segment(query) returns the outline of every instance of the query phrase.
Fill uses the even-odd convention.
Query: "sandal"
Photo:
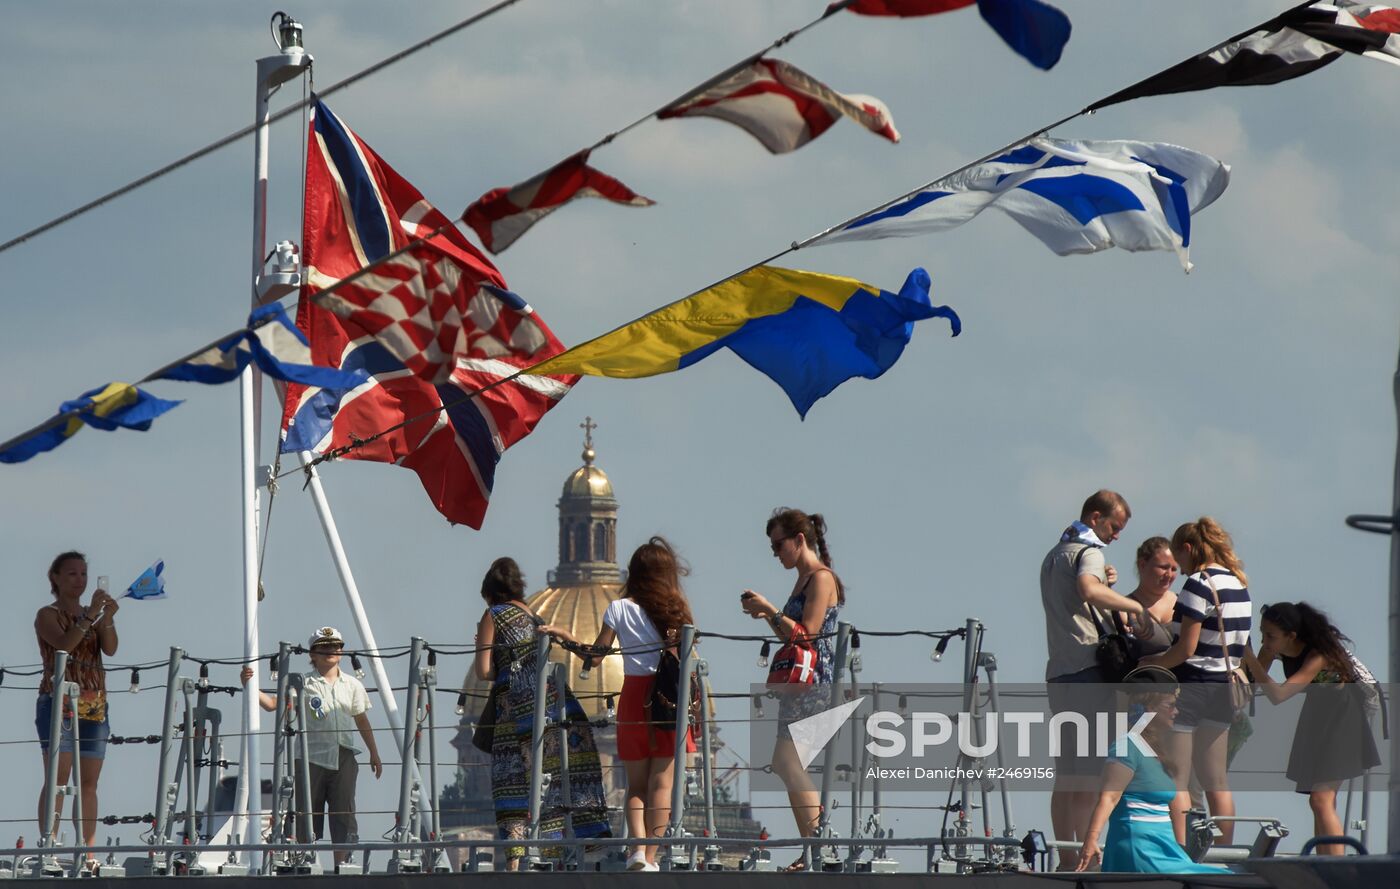
[[[807,871],[808,867],[803,857],[799,857],[798,859],[780,870],[781,872],[790,873],[799,873]]]

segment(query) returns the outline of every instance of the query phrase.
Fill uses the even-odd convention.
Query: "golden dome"
[[[573,472],[566,480],[562,493],[563,498],[605,498],[610,499],[614,497],[613,489],[607,475],[599,468],[591,464],[594,454],[591,448],[584,452],[585,464]]]

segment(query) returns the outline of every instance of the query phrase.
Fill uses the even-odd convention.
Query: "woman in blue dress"
[[[832,706],[830,685],[834,677],[834,640],[840,608],[845,604],[844,586],[831,568],[831,560],[825,537],[826,526],[823,516],[781,507],[773,512],[765,527],[772,553],[784,568],[798,573],[793,589],[781,610],[754,590],[745,590],[741,597],[741,608],[753,618],[767,621],[779,639],[788,640],[798,627],[812,640],[816,654],[811,685],[793,684],[794,693],[780,695],[778,735],[772,762],[773,771],[784,781],[800,837],[813,836],[820,825],[821,799],[802,764],[791,737],[790,724]],[[805,869],[805,855],[786,868],[789,872]]]
[[[494,729],[491,738],[492,794],[499,840],[520,840],[522,845],[505,848],[506,870],[515,871],[526,853],[534,711],[537,694],[537,638],[539,620],[524,600],[525,582],[516,561],[505,556],[493,562],[482,582],[482,596],[488,606],[478,625],[474,669],[478,678],[492,682],[496,689],[487,704],[494,707]],[[574,837],[591,839],[611,836],[599,757],[588,718],[569,687],[558,688],[552,676],[547,679],[547,713],[553,724],[567,723],[566,731],[548,731],[543,750],[543,771],[551,779],[540,808],[540,838],[555,839],[564,836],[565,812],[560,775],[562,770],[561,733],[567,740],[572,828]],[[543,846],[546,858],[562,857],[562,846]]]
[[[1147,712],[1154,716],[1136,737],[1142,740],[1143,746],[1128,737],[1117,740],[1106,762],[1101,789],[1080,854],[1077,870],[1085,871],[1102,858],[1102,872],[1159,873],[1224,873],[1228,869],[1193,862],[1176,840],[1170,808],[1177,795],[1177,785],[1158,758],[1161,742],[1176,719],[1178,685],[1169,670],[1148,666],[1132,671],[1123,682],[1137,687],[1130,696],[1129,725],[1133,725]],[[1099,838],[1107,827],[1107,833],[1101,847]]]

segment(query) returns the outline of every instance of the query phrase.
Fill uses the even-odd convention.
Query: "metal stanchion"
[[[64,678],[69,654],[63,650],[56,650],[55,654],[54,671],[51,681],[51,702],[49,755],[45,775],[44,793],[40,816],[42,830],[38,844],[41,848],[56,845],[57,820],[56,815],[59,791],[57,780],[62,727]]]
[[[414,743],[418,728],[418,705],[422,654],[425,646],[423,638],[414,636],[411,641],[412,645],[409,657],[409,672],[406,692],[404,728],[400,745],[401,763],[401,779],[397,821],[393,834],[395,842],[407,842],[412,835],[413,799],[415,791],[413,776],[414,753]],[[419,867],[418,852],[395,849],[388,866],[390,872],[418,871]]]
[[[431,665],[424,673],[424,691],[423,695],[428,731],[429,787],[428,791],[429,807],[429,838],[434,841],[442,839],[442,828],[439,807],[437,770],[436,765],[435,696],[436,684],[436,667]],[[434,872],[451,872],[451,868],[447,860],[445,850],[439,848],[430,852],[427,870]]]
[[[862,788],[860,764],[861,745],[859,732],[851,732],[849,777],[850,783],[850,836],[853,841],[861,834],[860,818],[862,805]],[[858,674],[860,665],[858,634],[853,634],[853,652],[851,658],[851,691],[849,696],[851,700],[856,700],[859,696]],[[852,841],[848,849],[845,866],[847,871],[855,871],[859,857],[864,848]]]
[[[155,821],[152,837],[155,843],[165,842],[169,834],[171,808],[173,801],[171,797],[172,781],[170,754],[177,701],[180,685],[178,674],[182,664],[184,652],[181,648],[171,646],[168,664],[163,723],[160,746]],[[152,853],[152,873],[163,873],[166,859],[163,853]]]
[[[310,843],[315,841],[311,808],[309,743],[308,734],[310,728],[304,675],[298,673],[288,677],[288,688],[295,692],[295,711],[297,728],[295,738],[297,748],[293,763],[296,787],[300,801],[296,803],[296,818],[300,842]],[[307,853],[306,857],[314,860],[314,853]]]
[[[560,786],[560,801],[563,812],[563,837],[567,840],[575,839],[572,811],[573,805],[569,763],[569,744],[568,733],[570,723],[567,710],[567,664],[560,662],[555,662],[550,666],[557,694],[557,708],[552,720],[551,730],[558,731],[560,766],[559,776]],[[577,868],[582,862],[575,847],[566,845],[564,849],[564,860],[566,864],[572,860]]]
[[[273,844],[288,844],[291,840],[287,834],[288,814],[295,810],[293,781],[288,768],[294,769],[294,757],[290,748],[288,718],[290,678],[290,643],[280,640],[276,663],[275,692],[276,704],[274,712],[272,800],[269,842]],[[274,854],[261,856],[261,871],[265,874],[273,872]],[[256,832],[250,823],[250,836],[256,836]],[[254,788],[255,792],[261,797],[261,788]],[[259,706],[262,691],[258,690]],[[261,809],[260,801],[256,808]]]
[[[699,700],[700,768],[703,785],[703,799],[707,837],[712,840],[718,837],[715,815],[715,802],[712,754],[713,747],[710,714],[711,705],[708,680],[708,661],[696,658],[696,666]],[[721,868],[719,857],[720,848],[712,842],[705,846],[703,870],[717,870]]]
[[[683,835],[682,821],[685,804],[685,774],[687,747],[686,741],[690,720],[689,704],[696,632],[694,626],[686,625],[681,628],[678,655],[680,667],[677,692],[674,751],[673,755],[674,767],[670,817],[666,835],[670,837],[679,837]],[[673,867],[677,858],[673,845]]]
[[[991,653],[983,653],[980,659],[982,668],[986,671],[988,684],[988,702],[990,711],[994,714],[1001,713],[996,675],[998,668],[995,655]],[[1003,776],[998,782],[1004,818],[1003,837],[1015,837],[1016,829],[1006,780]],[[1004,755],[1001,743],[996,746],[997,765],[1001,774],[1005,775]]]
[[[75,826],[74,855],[72,874],[76,878],[82,874],[82,862],[86,856],[87,847],[86,838],[83,832],[84,809],[82,803],[81,754],[79,720],[77,709],[77,702],[81,695],[81,689],[77,682],[65,681],[62,685],[62,691],[73,703],[73,714],[68,726],[68,732],[72,742],[73,756],[70,772],[71,792],[73,799],[73,817]]]
[[[535,703],[532,726],[532,737],[528,834],[529,840],[537,840],[539,836],[544,776],[543,767],[548,695],[547,690],[547,678],[550,667],[549,654],[552,638],[544,633],[538,633],[536,641],[535,655],[536,659]],[[512,664],[513,670],[517,664]]]
[[[823,753],[822,779],[820,795],[821,807],[816,835],[824,837],[835,836],[831,825],[831,815],[834,803],[834,790],[832,783],[835,760],[835,744],[828,744]],[[844,704],[843,695],[846,663],[850,649],[852,624],[843,621],[838,623],[829,706],[834,707]],[[814,870],[814,863],[821,855],[822,847],[807,846],[803,851],[804,862],[809,870]]]

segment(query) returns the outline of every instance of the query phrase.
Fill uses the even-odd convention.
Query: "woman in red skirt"
[[[594,648],[606,650],[616,647],[624,659],[624,682],[618,707],[617,724],[618,758],[623,762],[627,776],[626,817],[630,837],[662,837],[669,820],[674,770],[675,728],[650,722],[648,705],[662,649],[675,646],[681,627],[694,622],[679,577],[688,572],[669,543],[661,537],[653,537],[632,554],[621,598],[612,602],[605,611]],[[628,860],[628,870],[656,871],[657,845],[635,847]],[[578,642],[566,629],[550,626],[542,631],[571,642]],[[696,751],[688,731],[686,741],[687,753]]]

